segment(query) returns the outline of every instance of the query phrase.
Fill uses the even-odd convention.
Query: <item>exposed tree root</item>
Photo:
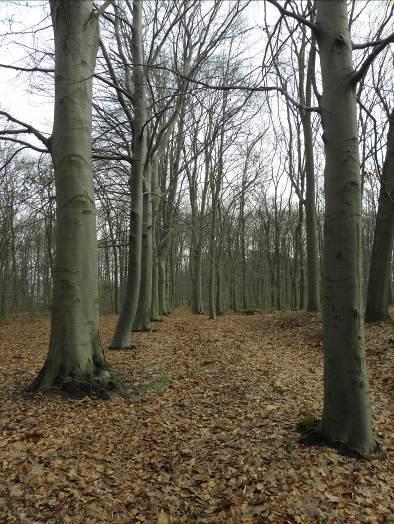
[[[362,453],[358,450],[350,447],[344,442],[330,440],[329,438],[320,431],[319,427],[315,427],[315,429],[310,429],[302,433],[298,440],[303,445],[309,447],[320,447],[336,449],[340,455],[353,458],[370,460],[376,458],[381,451],[382,451],[379,442],[375,441],[375,449],[370,453]],[[296,426],[298,430],[302,431],[301,427],[302,422]]]
[[[133,343],[129,344],[131,345],[125,346],[119,346],[121,347],[113,346],[108,346],[108,350],[111,351],[133,351],[137,349],[137,345]]]
[[[35,393],[57,390],[70,398],[81,398],[88,396],[98,399],[109,399],[112,392],[127,397],[131,394],[124,386],[121,380],[113,370],[109,368],[96,367],[93,371],[82,372],[79,370],[70,370],[62,372],[61,368],[55,372],[53,368],[46,363],[41,370],[35,379],[26,389],[28,392]]]

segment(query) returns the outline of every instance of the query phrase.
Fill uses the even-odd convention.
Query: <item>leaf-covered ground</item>
[[[341,455],[333,449],[304,447],[298,444],[296,425],[301,419],[319,416],[322,396],[321,324],[316,316],[293,312],[256,314],[252,316],[229,314],[212,321],[181,309],[157,325],[158,331],[152,334],[136,334],[137,351],[108,353],[108,360],[120,373],[126,383],[145,384],[142,399],[135,403],[116,396],[108,401],[91,399],[72,400],[49,394],[31,397],[23,393],[23,388],[38,370],[46,354],[49,326],[48,320],[27,321],[21,318],[0,324],[0,522],[44,523],[149,522],[162,524],[187,522],[264,523],[308,522],[329,523],[394,522],[393,481],[393,326],[389,324],[367,326],[367,342],[376,434],[383,447],[383,455],[369,460],[359,460]],[[117,318],[107,315],[101,323],[103,342],[107,347]]]

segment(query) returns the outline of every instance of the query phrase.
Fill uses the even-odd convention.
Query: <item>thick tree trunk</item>
[[[55,105],[54,126],[51,145],[55,174],[56,196],[56,255],[50,341],[46,362],[30,387],[32,391],[42,390],[56,384],[73,384],[110,389],[122,389],[118,381],[107,365],[99,337],[96,224],[91,151],[91,130],[92,82],[98,46],[98,21],[93,12],[93,2],[89,0],[68,2],[53,0],[51,6],[55,40]]]
[[[134,91],[133,151],[132,168],[130,180],[131,205],[130,220],[129,255],[126,285],[124,300],[110,349],[124,349],[131,348],[131,333],[137,309],[140,289],[141,270],[143,204],[143,172],[146,155],[146,135],[145,130],[146,116],[145,93],[145,78],[143,62],[142,20],[143,4],[142,0],[133,0],[133,18],[132,51],[134,63],[133,69]]]
[[[386,157],[383,168],[376,223],[369,277],[366,309],[365,316],[366,321],[377,321],[389,319],[389,311],[388,307],[390,299],[391,277],[391,262],[394,233],[394,109],[390,115]]]
[[[341,443],[361,453],[369,453],[376,449],[372,431],[370,399],[365,354],[361,279],[361,185],[359,163],[356,94],[350,79],[352,72],[352,46],[348,28],[346,0],[318,0],[317,7],[318,41],[320,52],[323,89],[321,108],[326,158],[325,181],[325,219],[323,288],[324,292],[323,324],[324,364],[324,406],[321,424],[321,432],[326,439],[334,443]]]

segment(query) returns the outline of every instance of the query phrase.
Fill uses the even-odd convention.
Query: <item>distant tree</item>
[[[391,264],[394,234],[394,110],[392,110],[389,116],[389,128],[387,138],[387,146],[386,157],[383,168],[378,205],[376,224],[368,284],[367,301],[366,306],[365,317],[366,321],[373,321],[386,320],[389,316],[389,288],[391,285]]]

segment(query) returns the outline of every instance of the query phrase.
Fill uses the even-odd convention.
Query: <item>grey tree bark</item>
[[[130,217],[129,250],[128,268],[124,300],[111,344],[109,349],[125,349],[133,347],[131,343],[131,333],[137,309],[140,289],[141,271],[142,236],[143,204],[143,173],[146,156],[146,133],[145,129],[146,119],[145,84],[145,76],[143,64],[142,18],[143,6],[143,0],[133,0],[133,9],[132,55],[134,62],[133,68],[134,96],[133,143],[133,150],[132,167],[130,179],[131,207]]]
[[[348,26],[346,0],[319,0],[317,4],[317,37],[320,53],[323,90],[323,95],[320,101],[326,154],[325,185],[324,263],[323,274],[324,305],[323,310],[324,380],[324,405],[320,431],[325,438],[334,443],[340,443],[361,453],[374,452],[375,444],[372,428],[370,398],[365,353],[361,277],[361,185],[359,165],[358,136],[355,89],[351,77],[353,73],[352,58],[352,46]]]
[[[50,143],[55,173],[56,197],[56,255],[50,341],[48,355],[43,367],[29,389],[33,391],[43,390],[56,384],[88,384],[113,389],[122,389],[118,380],[108,366],[100,343],[98,317],[97,247],[96,236],[96,219],[93,184],[91,142],[92,81],[98,46],[98,20],[91,0],[67,2],[52,0],[50,4],[55,40],[55,106],[53,134]]]
[[[151,185],[152,173],[151,167],[149,162],[145,163],[144,176],[143,213],[142,245],[141,264],[142,264],[140,289],[138,306],[134,323],[133,329],[137,331],[153,331],[150,324],[151,318],[152,282],[153,261],[152,208],[152,189]]]
[[[385,320],[389,318],[389,308],[391,280],[391,263],[394,234],[394,110],[392,110],[389,119],[389,128],[387,140],[387,151],[382,173],[382,177],[379,198],[371,262],[369,276],[365,320],[370,322]]]
[[[159,199],[158,195],[160,190],[158,180],[158,159],[155,157],[152,161],[152,180],[151,182],[153,195],[152,196],[152,274],[152,289],[151,312],[151,321],[160,321],[159,302],[159,276],[157,244],[156,234],[157,232],[157,224],[159,204]]]
[[[315,198],[316,200],[314,161],[311,112],[301,109],[301,117],[303,130],[305,154],[305,176],[306,184],[305,207],[306,236],[307,274],[307,311],[316,311],[320,308],[319,289],[319,268],[318,251],[317,228]],[[305,96],[302,88],[300,100],[302,104],[310,107],[312,99],[312,83],[315,72],[315,52],[314,43],[313,41],[308,61],[305,89]]]

